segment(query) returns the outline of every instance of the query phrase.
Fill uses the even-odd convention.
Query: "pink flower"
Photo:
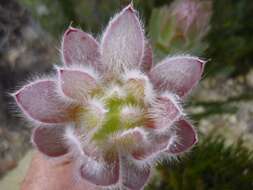
[[[63,36],[62,51],[63,66],[58,68],[56,77],[37,80],[28,84],[17,91],[14,95],[16,102],[26,117],[36,125],[32,137],[32,141],[36,148],[46,156],[53,160],[57,160],[71,157],[75,163],[76,171],[73,175],[77,180],[85,180],[100,187],[112,188],[117,187],[132,190],[142,189],[150,177],[152,167],[157,160],[169,158],[179,155],[188,150],[198,141],[195,129],[185,118],[185,114],[180,103],[196,85],[201,77],[205,62],[196,57],[184,56],[168,57],[153,67],[152,58],[152,50],[144,36],[144,31],[133,6],[129,5],[112,19],[104,32],[100,44],[90,35],[78,29],[70,27]]]
[[[212,1],[208,0],[203,1],[197,0],[178,0],[173,2],[170,8],[171,16],[176,18],[175,19],[176,25],[181,32],[185,35],[188,34],[188,36],[193,34],[199,37],[200,38],[204,36],[207,32],[209,28],[208,26],[209,22],[212,12]]]

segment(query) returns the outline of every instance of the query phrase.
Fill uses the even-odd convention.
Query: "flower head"
[[[210,0],[200,1],[202,0],[176,0],[171,3],[169,7],[165,6],[153,10],[150,21],[150,34],[152,38],[152,42],[157,48],[157,54],[159,53],[162,55],[175,52],[186,52],[195,54],[200,55],[208,48],[208,44],[205,39],[210,27],[210,21],[212,13],[212,1]]]
[[[205,35],[207,31],[209,28],[208,26],[209,22],[212,12],[211,10],[212,6],[212,2],[209,0],[204,1],[196,0],[178,0],[171,4],[171,16],[174,17],[177,24],[178,30],[182,32],[185,35],[196,35],[200,38]]]
[[[169,57],[153,67],[152,58],[152,50],[144,36],[144,31],[138,17],[137,13],[130,4],[112,19],[104,32],[100,44],[90,35],[78,29],[70,27],[63,35],[62,52],[63,66],[56,68],[57,73],[55,78],[37,80],[24,86],[14,94],[15,100],[26,117],[36,124],[31,140],[38,150],[48,157],[56,160],[71,156],[76,166],[74,175],[80,180],[86,180],[95,185],[109,188],[116,187],[132,190],[142,189],[147,182],[151,174],[150,170],[156,161],[164,158],[179,155],[188,150],[197,142],[197,136],[194,128],[185,118],[185,114],[180,103],[200,80],[205,62],[196,57],[186,56]]]

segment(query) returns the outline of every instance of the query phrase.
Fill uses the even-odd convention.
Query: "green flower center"
[[[97,142],[103,142],[110,137],[116,134],[123,132],[128,129],[136,127],[140,127],[144,125],[147,117],[147,106],[144,101],[144,85],[139,81],[130,80],[125,83],[117,84],[112,84],[101,89],[92,94],[91,100],[86,107],[82,108],[78,115],[78,125],[89,133],[92,131],[92,135],[91,139]]]

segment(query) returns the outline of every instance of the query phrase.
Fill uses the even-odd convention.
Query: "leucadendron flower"
[[[77,180],[85,180],[99,187],[138,190],[144,187],[151,175],[151,169],[158,160],[171,158],[187,151],[197,142],[197,133],[185,116],[181,103],[201,78],[205,62],[197,57],[183,56],[168,57],[153,67],[152,50],[144,35],[144,31],[136,11],[130,4],[113,18],[105,30],[99,43],[95,38],[79,29],[69,27],[63,37],[61,50],[63,65],[56,68],[57,72],[56,76],[52,78],[42,78],[24,86],[14,94],[15,100],[27,119],[32,121],[36,127],[33,132],[32,141],[35,147],[48,158],[57,161],[70,156],[75,164],[74,175]]]

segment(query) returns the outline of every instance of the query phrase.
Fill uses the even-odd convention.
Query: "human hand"
[[[21,190],[99,190],[98,188],[90,184],[83,180],[77,180],[77,177],[74,176],[72,171],[73,169],[73,163],[70,159],[63,161],[60,163],[54,163],[50,161],[43,155],[37,152],[36,152],[32,160],[30,167],[26,176],[21,186]]]

